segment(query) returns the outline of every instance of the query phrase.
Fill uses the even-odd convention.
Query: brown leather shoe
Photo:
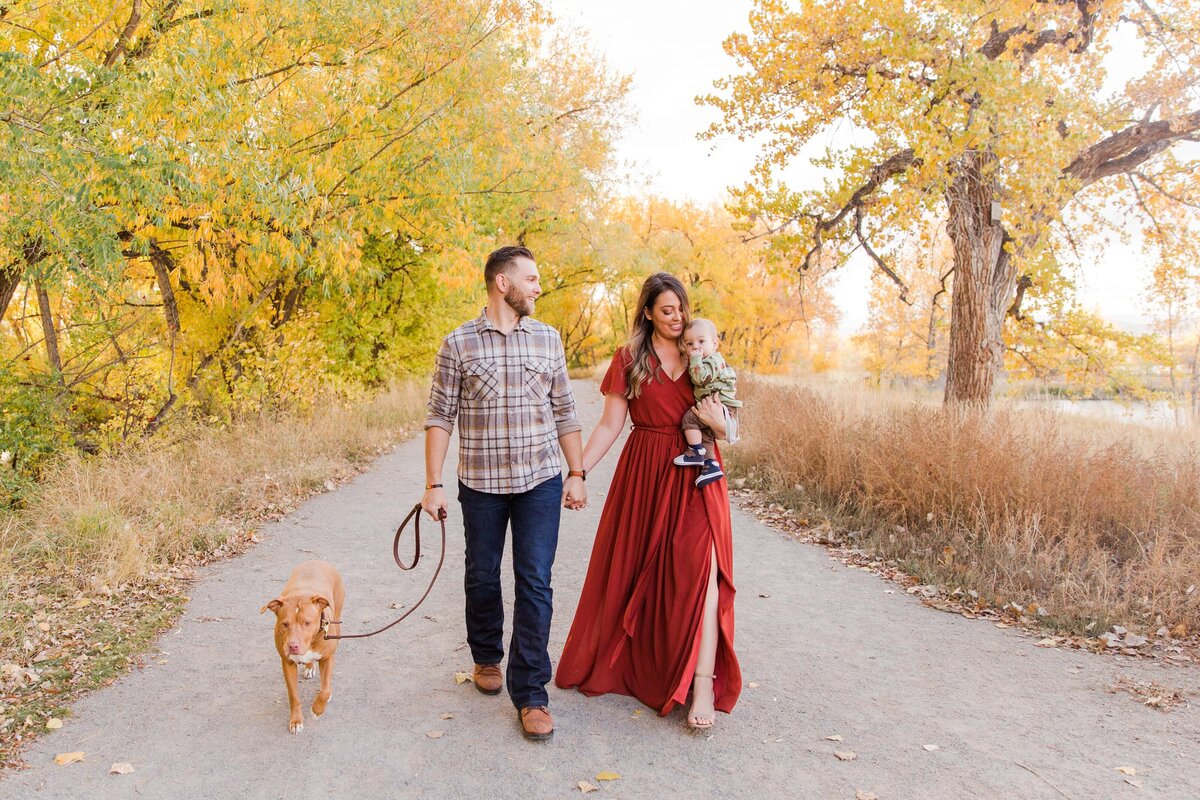
[[[498,664],[484,665],[474,664],[473,681],[477,689],[484,694],[493,695],[500,693],[503,683],[502,673]]]
[[[524,707],[519,710],[519,717],[524,737],[531,740],[545,740],[551,738],[554,731],[554,725],[553,720],[548,710],[544,705],[534,707]]]

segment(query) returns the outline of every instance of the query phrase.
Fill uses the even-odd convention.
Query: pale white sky
[[[545,0],[548,7],[561,24],[586,31],[593,45],[616,70],[634,76],[629,102],[638,118],[629,125],[616,153],[635,178],[628,187],[631,193],[651,192],[673,199],[707,203],[723,200],[727,187],[744,183],[756,156],[755,145],[729,138],[714,142],[699,141],[695,136],[719,118],[715,109],[695,104],[694,97],[712,92],[712,81],[733,72],[735,64],[723,51],[722,42],[732,31],[747,31],[751,0],[697,0],[688,3],[659,0]],[[1081,302],[1124,326],[1142,326],[1148,318],[1143,296],[1150,274],[1136,252],[1110,246],[1080,281]],[[842,333],[853,333],[865,322],[869,263],[856,260],[839,271],[834,295],[843,312]],[[812,180],[816,173],[804,163],[791,167],[796,181]]]

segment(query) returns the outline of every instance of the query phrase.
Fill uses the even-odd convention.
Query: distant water
[[[1041,409],[1051,409],[1058,412],[1098,419],[1168,428],[1190,425],[1192,421],[1187,409],[1174,407],[1167,401],[1124,403],[1108,400],[1071,400],[1060,398],[1049,398],[1042,400],[1015,400],[1011,403],[1018,408]]]

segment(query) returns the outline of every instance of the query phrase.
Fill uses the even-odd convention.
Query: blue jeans
[[[547,647],[552,614],[551,572],[558,540],[563,478],[556,476],[521,494],[490,494],[474,490],[459,482],[459,496],[465,529],[466,557],[465,586],[467,639],[475,664],[498,664],[504,657],[503,640],[504,608],[499,576],[507,529],[511,520],[515,598],[506,682],[510,698],[517,708],[548,705],[545,687],[552,675]]]

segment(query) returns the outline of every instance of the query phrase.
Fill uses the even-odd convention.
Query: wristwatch
[[[568,470],[568,477],[579,477],[585,481],[586,481],[586,470]]]

